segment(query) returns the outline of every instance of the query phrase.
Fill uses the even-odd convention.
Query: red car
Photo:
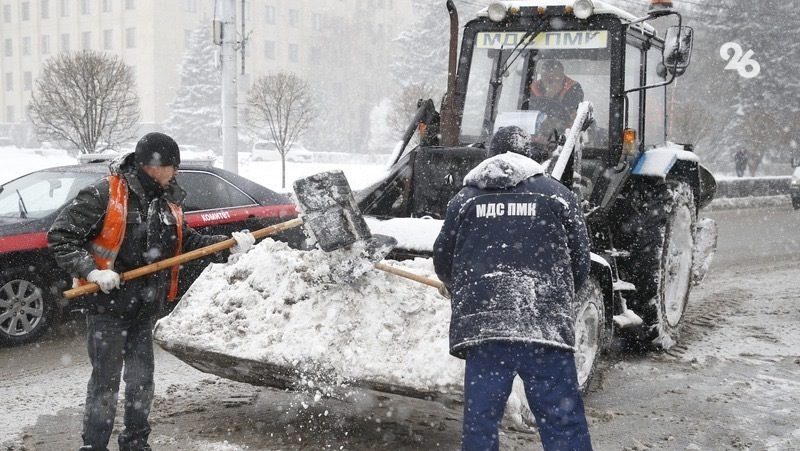
[[[82,188],[100,179],[109,173],[107,163],[93,163],[46,169],[30,173],[0,186],[0,343],[19,344],[35,341],[66,311],[81,309],[81,298],[67,302],[60,294],[71,285],[71,277],[58,267],[47,247],[46,233],[58,214],[77,194]],[[205,234],[229,234],[234,231],[245,229],[255,230],[297,217],[296,209],[287,195],[277,193],[240,176],[208,165],[183,163],[177,176],[179,183],[188,193],[184,203],[185,218],[190,226]],[[198,260],[185,265],[181,273],[181,293],[195,280],[208,261]],[[304,238],[300,229],[292,229],[276,237],[296,246],[302,245]]]

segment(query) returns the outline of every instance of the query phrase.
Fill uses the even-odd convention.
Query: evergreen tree
[[[181,84],[177,92],[175,100],[171,105],[173,114],[164,124],[167,131],[181,144],[193,144],[205,149],[209,148],[221,153],[221,75],[214,61],[217,54],[217,49],[212,40],[208,27],[202,26],[192,32],[180,66]]]

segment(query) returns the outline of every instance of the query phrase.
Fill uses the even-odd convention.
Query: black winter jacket
[[[176,220],[164,201],[159,203],[159,210],[150,215],[151,248],[147,246],[149,200],[137,175],[137,170],[132,153],[111,165],[111,172],[124,176],[128,186],[128,205],[126,229],[121,248],[114,264],[114,271],[121,273],[173,255],[177,242]],[[73,202],[61,212],[48,232],[48,244],[55,257],[57,264],[74,277],[85,278],[91,270],[98,269],[86,245],[98,235],[102,228],[109,197],[109,181],[105,178],[100,181],[81,190]],[[123,283],[120,289],[114,289],[108,295],[101,292],[86,296],[88,313],[107,314],[128,319],[139,318],[149,319],[158,314],[166,299],[170,281],[169,269]],[[225,235],[201,235],[184,223],[182,252],[186,252],[227,239]],[[162,198],[181,205],[186,193],[174,181],[163,191]],[[215,261],[223,261],[230,253],[224,252],[214,256]],[[156,235],[157,247],[152,247]]]
[[[434,262],[436,273],[448,288],[452,297],[452,312],[450,328],[450,353],[463,359],[466,348],[490,341],[505,341],[538,343],[574,351],[575,290],[588,278],[590,261],[589,240],[583,217],[573,193],[557,181],[544,174],[542,166],[527,157],[514,153],[504,153],[484,161],[465,177],[463,189],[450,201],[443,226],[434,245]]]

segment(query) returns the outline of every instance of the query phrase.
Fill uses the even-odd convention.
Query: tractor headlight
[[[573,5],[573,11],[575,16],[579,19],[586,19],[593,15],[594,11],[594,5],[592,0],[576,0]]]
[[[496,22],[500,22],[504,20],[507,16],[508,12],[508,6],[501,2],[493,2],[488,6],[487,10],[488,16],[492,21]]]

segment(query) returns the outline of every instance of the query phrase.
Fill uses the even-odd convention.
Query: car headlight
[[[488,15],[491,21],[498,22],[504,21],[507,16],[508,12],[508,6],[501,2],[493,2],[488,6],[487,11]]]
[[[592,0],[576,0],[573,5],[573,11],[575,16],[579,19],[586,19],[590,17],[594,12],[594,5]]]
[[[792,179],[790,183],[792,186],[796,186],[800,184],[800,181],[797,179]]]

